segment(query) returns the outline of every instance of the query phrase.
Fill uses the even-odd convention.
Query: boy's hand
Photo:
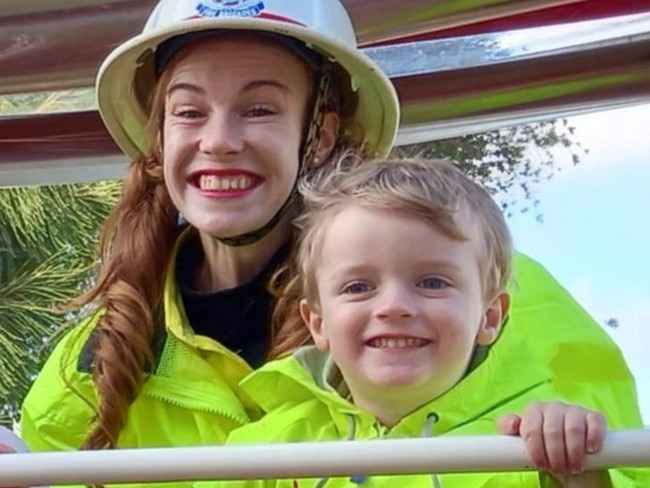
[[[528,406],[521,417],[511,414],[502,416],[498,422],[499,431],[506,435],[517,435],[522,437],[532,462],[539,471],[546,471],[561,477],[584,473],[587,454],[598,452],[602,446],[606,431],[606,419],[602,414],[579,406],[555,402],[545,403],[535,402]]]

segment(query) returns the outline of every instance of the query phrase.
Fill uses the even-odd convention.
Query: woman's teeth
[[[199,186],[201,190],[225,191],[230,190],[245,190],[251,188],[253,184],[253,179],[246,176],[226,177],[222,177],[214,175],[202,175],[199,180]]]

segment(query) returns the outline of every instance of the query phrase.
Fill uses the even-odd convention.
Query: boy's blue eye
[[[449,286],[447,282],[437,277],[427,277],[418,282],[417,286],[420,287],[430,289],[441,289],[445,288]]]
[[[371,287],[367,283],[361,282],[353,282],[348,284],[343,288],[342,292],[345,294],[355,294],[364,293],[370,291]]]
[[[187,109],[186,110],[182,110],[176,113],[175,115],[182,118],[191,119],[196,119],[202,117],[202,113],[197,110]]]

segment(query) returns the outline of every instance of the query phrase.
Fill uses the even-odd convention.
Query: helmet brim
[[[152,93],[156,82],[154,56],[156,48],[164,41],[180,35],[209,30],[249,30],[274,33],[298,39],[339,65],[350,75],[352,86],[358,96],[358,104],[354,121],[361,126],[364,132],[366,146],[381,156],[387,155],[395,140],[399,122],[399,104],[395,90],[390,80],[373,61],[360,51],[329,38],[309,28],[299,25],[258,18],[217,18],[211,19],[191,19],[178,24],[137,35],[114,50],[105,60],[99,70],[96,86],[97,100],[100,114],[109,132],[122,151],[132,159],[147,155],[147,148],[145,130],[148,118],[146,98]]]

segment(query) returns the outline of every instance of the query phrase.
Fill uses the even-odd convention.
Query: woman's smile
[[[190,175],[188,179],[188,183],[198,189],[205,196],[211,198],[236,198],[246,196],[265,182],[263,177],[250,171],[234,169],[227,170],[206,170],[198,171]]]

